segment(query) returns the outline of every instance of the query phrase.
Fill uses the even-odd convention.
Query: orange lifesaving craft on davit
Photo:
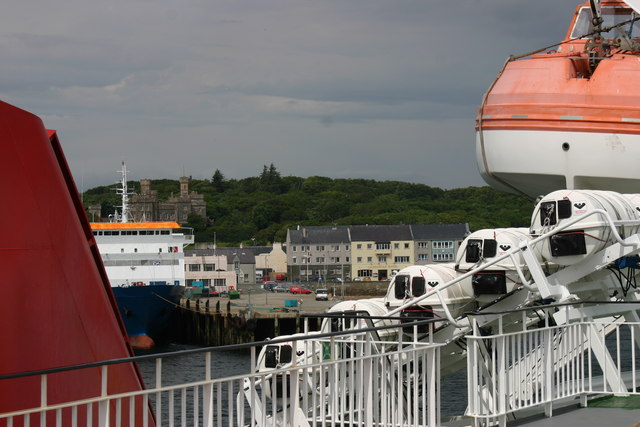
[[[485,181],[496,188],[533,197],[563,188],[585,188],[637,192],[640,185],[639,161],[640,155],[640,0],[617,1],[607,0],[601,1],[591,0],[577,7],[564,41],[533,54],[509,58],[484,97],[476,122],[476,144],[479,169]]]

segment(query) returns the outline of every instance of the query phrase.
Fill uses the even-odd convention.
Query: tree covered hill
[[[218,169],[210,180],[190,180],[189,189],[204,195],[208,218],[190,215],[188,225],[195,229],[196,241],[214,241],[214,234],[219,245],[236,245],[242,242],[252,244],[264,244],[274,241],[286,241],[286,229],[304,225],[409,224],[468,223],[472,231],[485,228],[512,227],[528,227],[534,202],[521,197],[500,192],[489,187],[473,187],[445,190],[421,184],[392,181],[377,181],[369,179],[335,179],[317,176],[305,178],[290,176],[282,177],[273,164],[265,167],[259,176],[240,179],[226,179]],[[119,201],[114,185],[92,188],[82,195],[85,206],[101,204],[103,218],[113,212]],[[151,181],[151,188],[158,191],[159,200],[165,200],[173,194],[179,194],[179,184],[177,180],[159,179]],[[140,192],[139,181],[130,181],[129,188],[135,192]]]

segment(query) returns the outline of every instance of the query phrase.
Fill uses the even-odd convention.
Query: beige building
[[[274,242],[271,247],[249,247],[255,252],[255,258],[256,280],[258,281],[267,275],[272,279],[279,275],[287,275],[287,255],[283,248],[282,243]]]
[[[361,225],[359,226],[350,226],[352,254],[351,258],[352,264],[353,280],[378,281],[386,280],[399,270],[415,263],[414,256],[414,243],[410,226],[406,225]]]
[[[191,286],[193,281],[202,281],[205,287],[221,292],[225,292],[229,290],[237,289],[237,276],[235,271],[227,271],[227,255],[215,255],[203,250],[185,250],[185,255],[184,259],[185,265],[185,277],[187,286]]]

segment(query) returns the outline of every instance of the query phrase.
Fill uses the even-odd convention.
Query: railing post
[[[47,406],[47,400],[48,402],[47,393],[47,388],[48,378],[46,374],[42,374],[44,375],[41,375],[41,391],[41,407],[43,408]],[[40,421],[41,425],[46,425],[46,413],[47,412],[43,411],[41,412]]]
[[[544,377],[544,386],[545,394],[544,398],[545,402],[545,416],[548,417],[552,416],[554,394],[553,379],[554,366],[553,355],[553,350],[552,329],[548,327],[544,330],[544,352],[543,352],[545,359],[544,364],[545,368]]]
[[[364,389],[363,392],[363,400],[364,414],[363,419],[364,425],[370,426],[373,425],[373,402],[372,387],[371,385],[373,381],[372,373],[371,346],[371,336],[368,332],[365,337],[365,342],[363,372],[362,384]]]
[[[98,406],[98,425],[101,427],[107,427],[110,425],[109,414],[109,400],[105,399],[101,400]],[[101,366],[101,397],[106,398],[108,395],[108,365]]]
[[[211,380],[211,360],[212,352],[205,352],[205,379],[206,383],[203,387],[203,427],[213,427],[213,406],[214,402],[213,395],[213,383]]]

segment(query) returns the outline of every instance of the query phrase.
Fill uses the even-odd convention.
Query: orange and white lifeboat
[[[640,183],[637,161],[640,156],[640,21],[640,1],[592,0],[577,7],[564,41],[542,52],[509,59],[485,95],[476,120],[476,144],[479,169],[485,181],[496,188],[533,197],[563,188],[612,190],[624,193],[635,193]]]

